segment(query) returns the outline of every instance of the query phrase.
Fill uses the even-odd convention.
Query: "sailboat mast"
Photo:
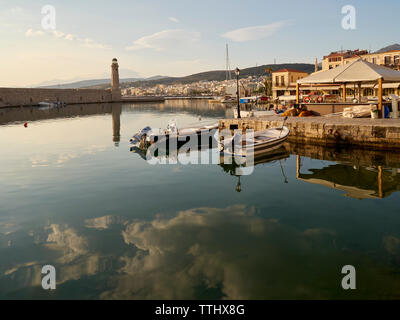
[[[229,51],[228,44],[226,44],[226,80],[232,80],[231,71],[229,55]]]

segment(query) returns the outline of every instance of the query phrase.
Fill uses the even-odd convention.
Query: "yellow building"
[[[385,66],[400,71],[400,50],[391,50],[393,51],[389,51],[380,53],[370,53],[362,55],[360,57],[365,60],[372,63],[379,65]],[[352,62],[358,58],[358,57],[354,56],[346,59],[345,60],[345,64]]]
[[[349,51],[333,52],[327,56],[323,56],[322,66],[322,70],[328,70],[354,61],[361,57],[363,59],[369,62],[379,65],[385,66],[393,69],[400,70],[400,50],[394,50],[385,52],[377,53],[370,53],[366,50],[353,50],[355,51],[347,50]]]
[[[330,53],[328,56],[324,56],[322,62],[322,70],[327,70],[335,68],[344,64],[347,59],[355,59],[363,55],[368,54],[368,50],[360,50],[356,49],[358,50],[351,50],[335,52]]]
[[[272,72],[272,92],[274,100],[280,96],[296,96],[296,86],[297,80],[301,79],[307,76],[309,73],[293,69],[280,69],[280,70]]]

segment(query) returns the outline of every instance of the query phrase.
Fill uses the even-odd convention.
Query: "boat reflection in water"
[[[280,148],[265,152],[259,155],[254,158],[254,167],[247,167],[244,165],[237,164],[233,157],[231,163],[224,163],[224,159],[222,156],[219,166],[221,166],[224,172],[228,173],[239,178],[236,187],[237,192],[242,192],[241,181],[241,176],[249,175],[249,171],[252,171],[258,165],[266,164],[267,163],[271,163],[279,161],[281,168],[282,174],[284,179],[284,183],[289,183],[282,165],[282,160],[289,158],[290,154],[284,146],[281,146]]]
[[[280,162],[281,169],[284,179],[284,183],[289,183],[283,168],[281,160],[289,158],[290,154],[284,146],[274,149],[268,150],[262,153],[257,154],[250,162],[243,158],[235,158],[235,156],[220,153],[219,148],[209,148],[206,146],[199,146],[199,150],[189,150],[182,147],[172,151],[168,149],[163,150],[155,149],[154,152],[150,152],[150,148],[146,149],[141,148],[136,145],[130,146],[130,151],[139,155],[143,159],[147,161],[152,161],[153,163],[166,164],[178,163],[182,155],[187,156],[190,154],[190,159],[195,161],[191,163],[202,163],[200,159],[208,159],[212,163],[217,164],[212,159],[218,159],[218,165],[222,167],[223,171],[239,178],[236,188],[236,192],[241,192],[241,183],[240,178],[243,176],[252,174],[255,166],[278,161]]]

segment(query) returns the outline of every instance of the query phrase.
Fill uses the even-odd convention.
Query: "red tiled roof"
[[[340,52],[338,53],[332,53],[326,56],[324,56],[324,60],[326,58],[339,57],[339,56],[341,57],[345,55],[346,54],[345,52],[341,53]]]
[[[291,72],[304,73],[308,73],[306,72],[294,69],[288,69],[284,68],[286,69],[282,69],[275,71],[271,72],[273,73],[284,72]]]

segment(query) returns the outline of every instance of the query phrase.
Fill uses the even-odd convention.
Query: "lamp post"
[[[240,105],[239,88],[239,78],[240,72],[239,68],[236,68],[235,71],[237,82],[237,108],[238,118],[241,118],[240,111]]]

